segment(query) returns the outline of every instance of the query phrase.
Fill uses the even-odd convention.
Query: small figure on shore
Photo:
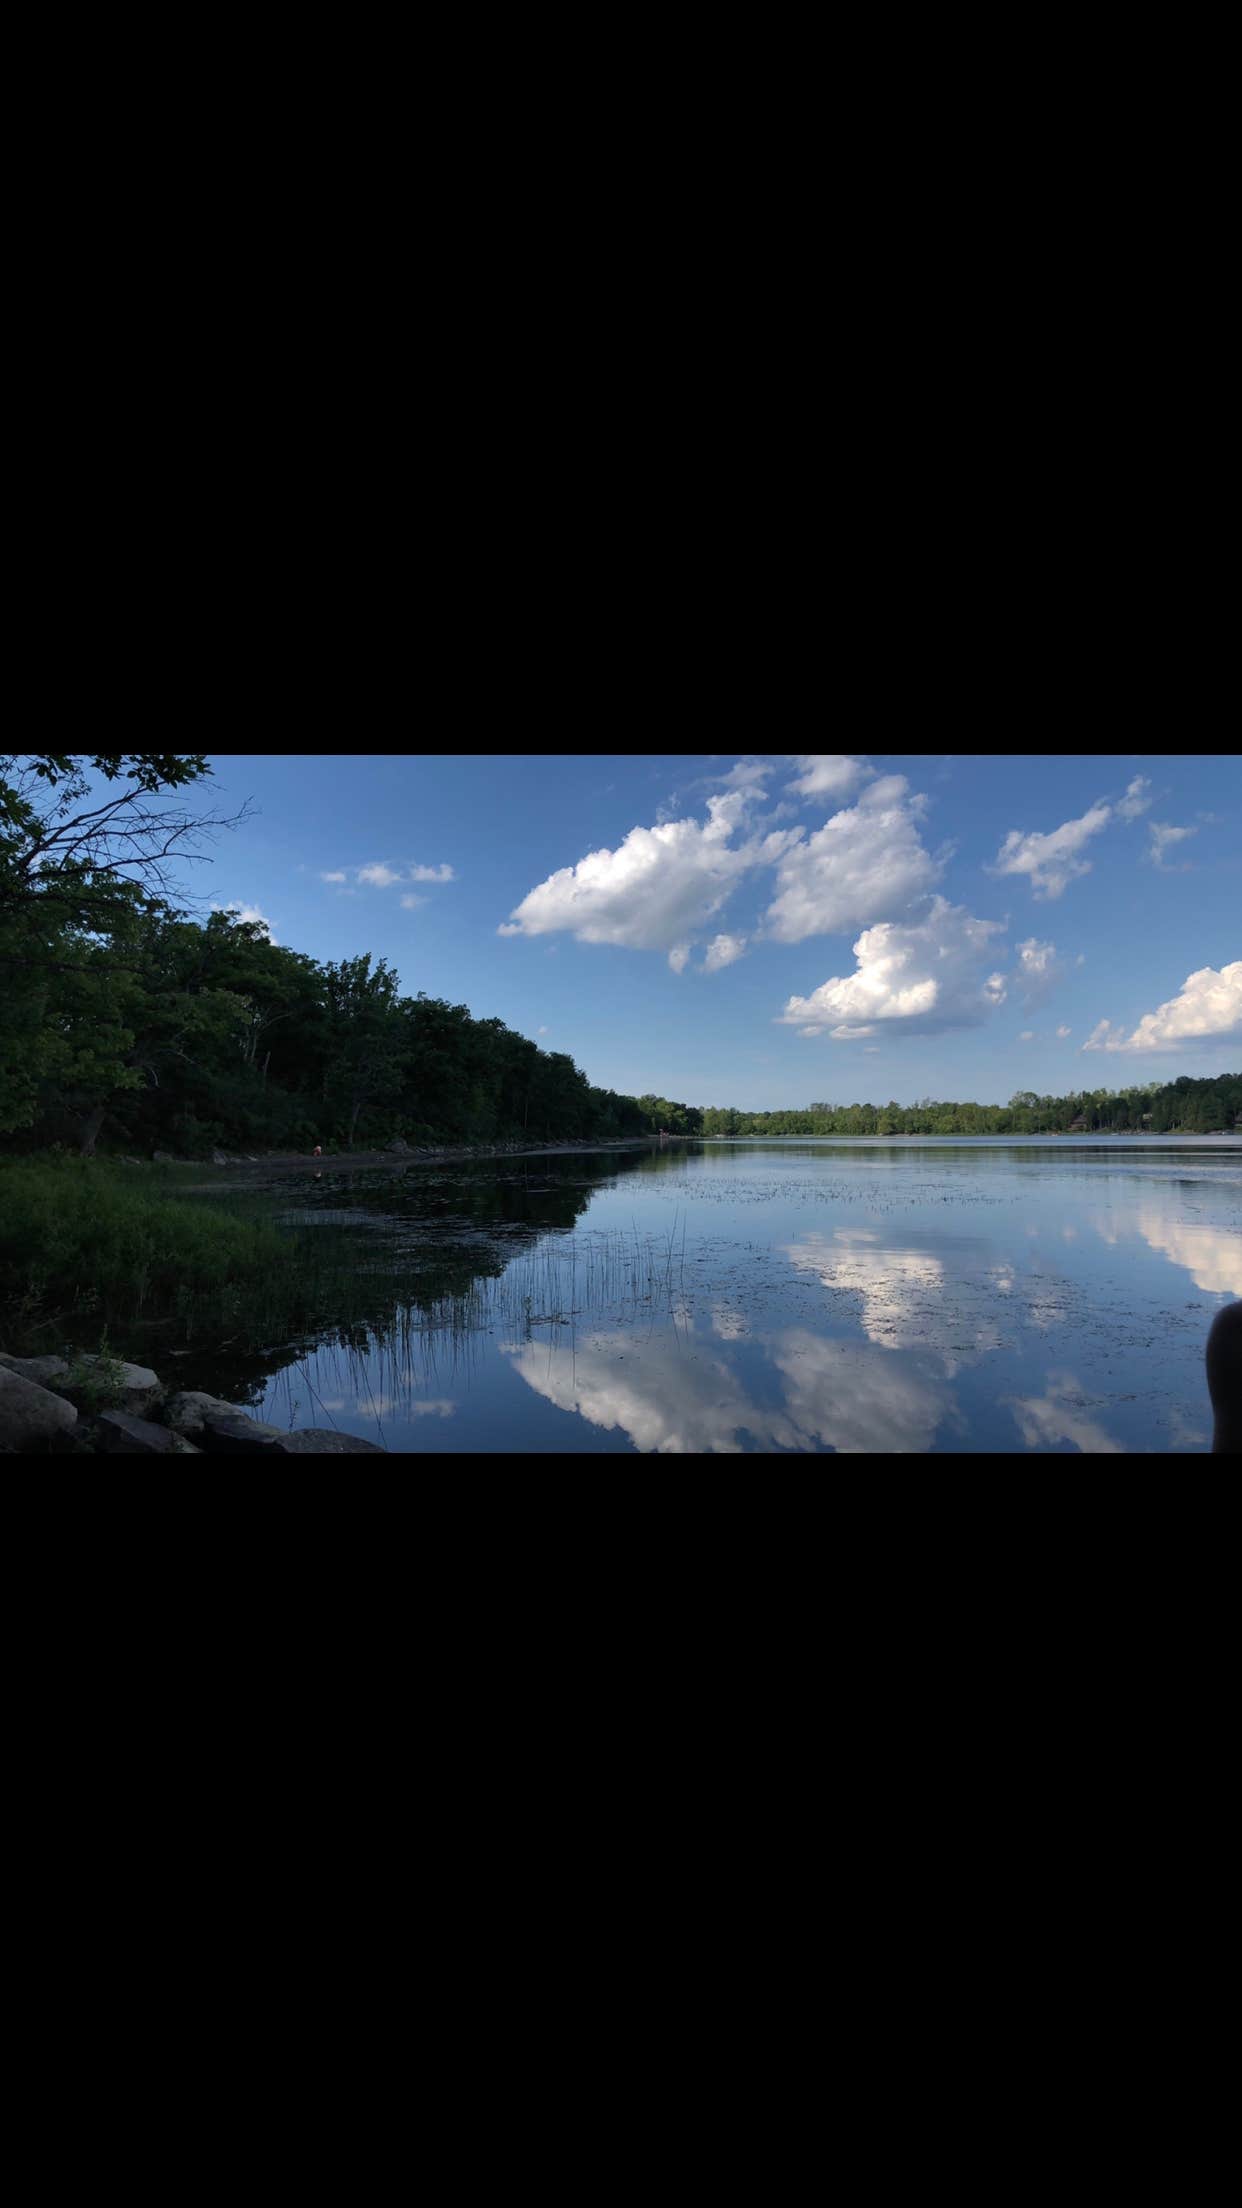
[[[316,1144],[313,1151],[313,1156],[318,1159],[321,1155],[321,1145]]]
[[[1226,1306],[1217,1313],[1208,1335],[1206,1349],[1207,1381],[1215,1415],[1215,1426],[1212,1453],[1242,1454],[1242,1300]]]

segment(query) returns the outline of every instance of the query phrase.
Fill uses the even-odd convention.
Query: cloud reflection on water
[[[797,1272],[813,1274],[828,1290],[862,1296],[861,1327],[870,1341],[883,1348],[933,1349],[942,1359],[948,1375],[1000,1345],[1002,1335],[994,1318],[972,1307],[989,1288],[989,1277],[977,1282],[961,1274],[950,1280],[943,1259],[926,1250],[895,1246],[870,1229],[842,1228],[827,1236],[814,1231],[780,1250]]]
[[[916,1370],[911,1360],[871,1344],[827,1339],[793,1326],[762,1338],[762,1353],[783,1381],[783,1408],[755,1401],[725,1359],[710,1352],[707,1335],[696,1335],[697,1355],[667,1336],[636,1344],[632,1333],[597,1333],[576,1344],[527,1342],[500,1345],[524,1381],[548,1401],[603,1429],[623,1430],[639,1451],[663,1453],[739,1453],[748,1445],[762,1449],[813,1450],[820,1446],[842,1453],[927,1452],[952,1403],[943,1385]]]
[[[500,1343],[501,1351],[531,1388],[561,1409],[574,1411],[599,1428],[624,1430],[638,1450],[662,1453],[739,1453],[745,1445],[739,1436],[746,1431],[761,1448],[798,1448],[806,1446],[800,1433],[782,1413],[753,1404],[735,1373],[722,1358],[706,1353],[691,1357],[674,1335],[658,1335],[638,1345],[633,1335],[620,1331],[590,1335],[576,1343]]]
[[[1137,1229],[1151,1248],[1187,1270],[1195,1286],[1206,1292],[1242,1296],[1242,1236],[1237,1232],[1170,1217],[1144,1204],[1137,1212]]]
[[[1086,1416],[1082,1388],[1070,1373],[1048,1375],[1046,1393],[1040,1398],[1012,1399],[1011,1406],[1025,1446],[1032,1450],[1050,1451],[1066,1440],[1082,1453],[1120,1453],[1122,1445],[1110,1437],[1098,1423]]]
[[[786,1378],[786,1403],[792,1422],[807,1435],[840,1453],[925,1453],[950,1406],[946,1389],[919,1373],[908,1358],[895,1357],[885,1348],[823,1337],[795,1327],[777,1336],[771,1348],[773,1361]]]

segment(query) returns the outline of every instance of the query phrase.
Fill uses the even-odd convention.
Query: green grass
[[[289,1224],[272,1216],[288,1204],[288,1194],[201,1193],[203,1170],[200,1165],[169,1165],[142,1171],[104,1160],[48,1156],[0,1163],[0,1348],[18,1355],[96,1347],[102,1326],[125,1355],[144,1363],[171,1343],[267,1346],[308,1330],[372,1322],[406,1299],[423,1308],[467,1294],[482,1265],[478,1254],[442,1248],[437,1238],[396,1251],[357,1229],[325,1221]]]
[[[195,1202],[172,1192],[185,1170],[162,1168],[138,1181],[131,1168],[68,1158],[0,1163],[0,1340],[7,1349],[53,1330],[74,1333],[77,1320],[116,1321],[183,1312],[278,1275],[288,1262],[287,1239],[261,1218],[243,1218],[216,1205]]]

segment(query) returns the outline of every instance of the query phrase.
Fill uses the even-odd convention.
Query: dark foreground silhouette
[[[1213,1453],[1242,1453],[1242,1302],[1236,1302],[1220,1310],[1213,1322],[1206,1344],[1207,1381],[1215,1416]]]

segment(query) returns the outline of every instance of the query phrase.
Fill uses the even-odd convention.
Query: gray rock
[[[229,1161],[225,1154],[216,1151],[212,1153],[211,1162],[218,1166],[226,1165]]]
[[[164,1150],[157,1150],[153,1152],[153,1162],[162,1163],[173,1163],[177,1162],[173,1155]]]
[[[410,1147],[404,1138],[398,1136],[388,1143],[387,1147],[388,1151],[408,1155]]]
[[[69,1369],[66,1360],[57,1356],[47,1356],[31,1358],[19,1358],[0,1352],[0,1365],[39,1385],[48,1386]]]
[[[100,1443],[109,1454],[124,1451],[143,1454],[202,1453],[181,1435],[163,1426],[122,1411],[109,1410],[101,1413],[97,1421]]]
[[[292,1454],[388,1453],[377,1444],[351,1433],[330,1429],[308,1428],[285,1433],[280,1437],[276,1453]]]
[[[110,1406],[140,1415],[154,1407],[163,1397],[165,1390],[157,1374],[152,1369],[119,1361],[119,1371],[112,1360],[102,1360],[98,1355],[83,1355],[75,1361],[83,1377],[68,1384],[63,1376],[48,1383],[55,1391],[74,1400],[91,1397],[97,1387],[108,1386]],[[115,1374],[115,1393],[111,1388]]]
[[[181,1391],[172,1397],[164,1408],[163,1417],[169,1427],[185,1436],[197,1438],[202,1435],[205,1412],[209,1410],[224,1412],[245,1418],[249,1415],[243,1407],[216,1398],[202,1391]]]
[[[41,1450],[63,1443],[72,1433],[77,1421],[77,1410],[61,1396],[12,1371],[6,1366],[0,1366],[0,1447],[6,1451]]]
[[[203,1448],[209,1451],[223,1453],[274,1453],[286,1437],[283,1429],[254,1420],[244,1413],[235,1409],[219,1406],[204,1411],[201,1440]]]

